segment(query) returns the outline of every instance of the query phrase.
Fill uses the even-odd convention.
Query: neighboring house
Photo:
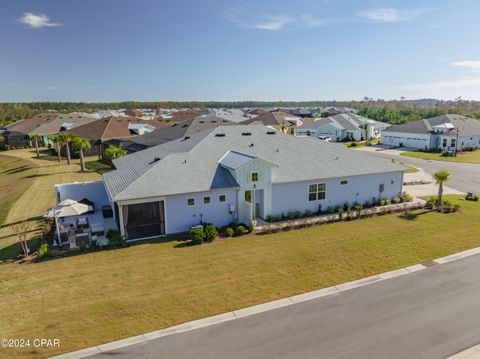
[[[38,127],[44,124],[48,123],[52,121],[60,115],[59,113],[41,113],[30,118],[21,120],[6,126],[5,125],[6,129],[3,133],[3,135],[6,139],[6,144],[14,147],[21,146],[26,146],[30,145],[29,135],[33,134]]]
[[[222,126],[209,131],[205,131],[122,157],[112,161],[117,169],[103,175],[103,183],[121,233],[129,240],[134,240],[187,231],[193,226],[203,223],[212,223],[217,226],[233,222],[249,224],[252,219],[284,214],[294,211],[315,211],[354,202],[364,203],[373,199],[390,198],[401,195],[404,167],[391,161],[380,159],[364,153],[352,151],[340,145],[327,143],[313,139],[290,136],[261,126]],[[85,184],[76,184],[79,192]],[[84,197],[78,192],[77,198]]]
[[[463,116],[449,114],[411,122],[401,125],[392,126],[381,132],[381,144],[397,147],[408,147],[426,150],[446,150],[451,151],[460,150],[466,147],[480,147],[480,121]]]
[[[294,133],[294,127],[303,125],[302,119],[300,117],[294,116],[289,113],[281,111],[272,111],[270,112],[266,112],[260,115],[247,120],[240,123],[243,125],[258,124],[266,126],[271,126],[276,129],[285,128],[289,129],[290,133]]]
[[[236,125],[236,123],[219,117],[209,116],[199,116],[185,121],[173,123],[170,127],[163,127],[149,133],[136,137],[124,139],[112,139],[104,142],[105,146],[113,145],[124,148],[130,153],[139,151],[171,141],[182,138],[186,138],[196,133],[215,128],[219,126],[225,126]]]
[[[86,152],[87,155],[102,154],[104,149],[103,143],[108,140],[113,139],[125,139],[147,133],[165,125],[164,121],[150,120],[143,120],[133,117],[124,116],[120,117],[111,116],[80,126],[71,129],[65,132],[67,132],[77,136],[86,137],[91,143],[91,149]]]
[[[240,109],[210,109],[208,115],[222,118],[232,122],[239,123],[254,117],[254,116],[246,113]]]
[[[50,140],[49,141],[49,136],[56,134],[60,132],[67,131],[79,126],[98,121],[98,119],[90,117],[80,115],[70,114],[61,114],[56,117],[36,127],[32,133],[38,134],[42,137],[44,145],[52,144]]]
[[[303,118],[309,118],[313,117],[313,113],[311,109],[305,108],[300,108],[302,107],[295,109],[289,111],[292,115]]]
[[[184,110],[172,112],[166,114],[162,114],[160,120],[164,120],[167,125],[168,126],[176,122],[181,122],[187,120],[192,119],[203,114],[201,111],[193,109],[186,109],[188,110]]]
[[[344,107],[328,107],[323,109],[320,112],[321,117],[329,117],[334,116],[340,114],[344,114],[353,113],[354,115],[358,111],[352,108]]]
[[[317,138],[322,137],[328,137],[333,141],[345,141],[350,140],[359,141],[364,140],[367,138],[379,138],[382,130],[389,127],[390,125],[382,122],[376,121],[351,113],[346,113],[324,118],[320,118],[312,122],[310,121],[305,121],[303,125],[297,128],[295,132],[296,136],[304,136],[309,135]],[[365,126],[367,123],[367,128],[365,131]]]

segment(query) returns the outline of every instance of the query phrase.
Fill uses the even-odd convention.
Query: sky
[[[388,99],[402,98],[480,99],[480,48],[478,44],[480,0],[258,0],[254,1],[224,0],[0,0],[0,102],[15,101],[83,101],[94,102],[136,100],[140,101],[273,100],[359,100],[365,97]]]

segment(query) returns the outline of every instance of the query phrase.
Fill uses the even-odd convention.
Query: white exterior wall
[[[280,184],[273,184],[272,189],[272,214],[275,215],[287,214],[288,212],[299,211],[303,212],[306,210],[317,211],[320,203],[323,210],[343,204],[348,201],[351,204],[356,201],[362,204],[375,198],[390,198],[401,195],[403,184],[403,172],[392,172],[392,173],[357,176],[346,178],[340,178]],[[316,183],[326,183],[326,200],[314,201],[308,201],[309,185]],[[380,184],[384,184],[384,192],[380,195],[379,190]],[[340,181],[345,179],[350,182],[346,185],[340,185]]]
[[[464,147],[480,147],[480,136],[463,136],[459,138],[459,149],[460,149]]]
[[[381,143],[385,145],[396,146],[400,146],[401,143],[405,147],[410,147],[414,148],[423,149],[436,148],[437,146],[434,140],[430,134],[404,133],[400,132],[382,131],[381,134]]]
[[[258,193],[259,194],[253,198],[255,202],[263,200],[260,205],[264,216],[271,214],[271,203],[272,199],[271,194],[271,190],[272,186],[271,181],[272,164],[267,163],[261,160],[256,159],[231,172],[239,185],[240,189],[237,194],[238,212],[238,216],[239,222],[243,222],[247,225],[250,223],[245,223],[249,216],[246,212],[248,210],[248,206],[244,205],[245,201],[245,192],[249,190],[254,191],[264,190],[262,194]],[[259,181],[253,183],[249,178],[249,174],[253,172],[259,173]]]
[[[218,190],[170,196],[165,197],[166,229],[167,234],[189,231],[191,226],[200,224],[200,222],[208,223],[212,223],[216,226],[224,226],[235,220],[234,215],[230,214],[230,204],[236,209],[237,194],[237,190],[233,189],[228,189],[224,190]],[[187,198],[195,198],[195,206],[187,206]],[[203,200],[205,196],[210,196],[211,204],[204,204]],[[226,195],[226,202],[219,202],[219,195]]]

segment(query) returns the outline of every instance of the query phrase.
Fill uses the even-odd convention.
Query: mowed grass
[[[414,151],[404,152],[400,154],[403,156],[415,158],[418,158],[426,160],[444,161],[451,162],[456,162],[469,163],[480,164],[480,149],[475,151],[469,151],[458,153],[456,157],[444,157],[439,153],[431,153],[418,151]]]
[[[328,286],[425,261],[480,245],[480,238],[474,229],[480,219],[480,203],[460,201],[458,196],[447,196],[452,202],[461,204],[461,212],[449,215],[426,211],[418,211],[408,221],[397,214],[349,222],[326,225],[262,236],[248,236],[217,241],[205,245],[179,248],[176,240],[147,242],[125,248],[94,253],[26,265],[6,264],[0,268],[0,310],[2,317],[0,324],[0,337],[13,338],[60,338],[61,349],[0,350],[4,357],[43,357],[107,342],[212,315]]]
[[[12,230],[10,224],[27,219],[32,219],[33,224],[32,231],[29,235],[30,240],[39,235],[42,223],[41,217],[45,211],[55,205],[55,195],[54,188],[55,184],[79,181],[91,181],[101,179],[100,175],[94,172],[80,173],[78,160],[74,160],[71,165],[67,165],[65,160],[60,163],[51,160],[50,156],[42,155],[38,160],[35,156],[35,150],[23,149],[4,152],[0,152],[0,213],[4,215],[3,225],[0,229],[0,262],[9,260],[21,249]]]
[[[94,171],[100,174],[103,174],[112,170],[112,166],[106,163],[99,160],[93,160],[91,161],[86,161],[85,165],[88,170]]]

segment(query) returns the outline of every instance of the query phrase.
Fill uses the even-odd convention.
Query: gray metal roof
[[[239,152],[235,151],[229,151],[220,159],[218,163],[225,167],[235,170],[244,165],[250,162],[255,159],[256,159],[256,156],[254,156]]]
[[[220,127],[194,135],[187,140],[177,140],[126,156],[113,161],[118,169],[105,174],[104,179],[107,189],[114,200],[122,200],[207,191],[213,188],[239,187],[227,169],[217,163],[230,151],[251,155],[275,165],[272,171],[272,183],[282,183],[401,171],[406,170],[403,166],[366,154],[347,149],[343,145],[328,143],[310,137],[302,138],[273,131],[263,126],[256,125],[244,126],[234,126]]]

